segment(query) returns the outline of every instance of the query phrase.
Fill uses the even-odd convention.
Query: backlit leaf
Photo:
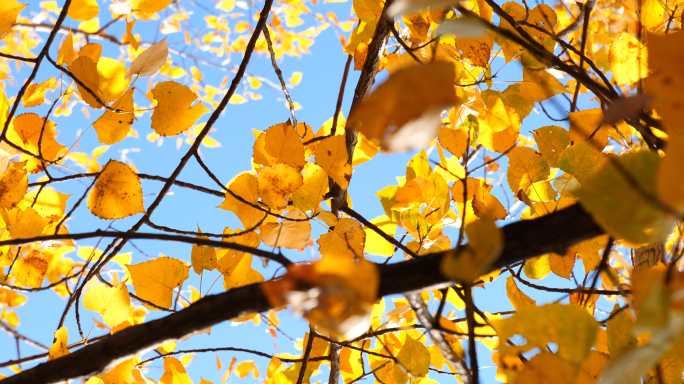
[[[124,282],[110,288],[103,284],[97,285],[85,292],[83,296],[83,306],[87,309],[100,313],[103,317],[105,323],[111,327],[117,326],[128,318],[130,306],[129,292]]]
[[[152,90],[152,95],[158,103],[152,115],[152,128],[158,134],[162,136],[175,136],[185,131],[193,126],[202,115],[211,111],[200,102],[191,107],[193,102],[197,99],[197,95],[186,86],[172,81],[158,82]]]
[[[352,168],[348,161],[348,156],[346,148],[346,141],[344,136],[338,135],[322,140],[319,144],[316,150],[315,163],[319,166],[343,189],[347,189],[352,175]]]
[[[536,301],[532,299],[520,290],[517,285],[513,276],[509,276],[506,282],[506,289],[509,300],[513,306],[516,310],[520,310],[524,308],[532,307],[536,306]]]
[[[155,259],[135,265],[126,265],[138,296],[161,307],[171,308],[174,289],[180,286],[189,276],[189,266],[185,263],[176,259],[164,256],[161,256]],[[155,308],[145,304],[149,309],[156,310]]]
[[[93,214],[102,219],[118,219],[145,212],[143,203],[142,188],[137,174],[126,164],[114,160],[110,160],[99,177],[88,198],[88,207]]]
[[[134,108],[133,97],[134,88],[131,89],[125,93],[112,105],[112,109],[117,110],[121,110],[122,112],[105,111],[101,117],[92,124],[97,133],[99,142],[105,144],[114,144],[119,142],[127,136],[133,123],[136,119],[133,113]]]
[[[320,253],[324,256],[334,256],[352,259],[357,258],[363,258],[363,252],[366,239],[366,234],[360,223],[353,219],[347,218],[343,218],[337,221],[336,226],[327,233],[321,235],[317,241]]]
[[[14,0],[5,0],[0,5],[0,40],[4,39],[7,33],[9,33],[13,25],[14,25],[19,14],[27,5],[19,3]]]
[[[49,353],[48,361],[50,361],[69,354],[72,353],[67,349],[68,341],[68,332],[66,327],[62,327],[55,332],[55,339],[53,343],[50,348]]]
[[[292,221],[284,220],[279,223],[267,223],[261,226],[261,238],[265,245],[272,247],[281,247],[291,249],[298,249],[303,250],[307,245],[311,232],[311,225],[310,221]],[[298,210],[292,210],[285,217],[302,220],[308,218],[305,214]]]
[[[166,43],[166,38],[165,38],[154,44],[137,56],[125,73],[125,78],[129,79],[136,75],[142,77],[150,76],[154,74],[163,66],[167,59],[168,55],[168,47]],[[145,4],[145,0],[141,2],[141,7]],[[155,95],[157,99],[159,98]]]

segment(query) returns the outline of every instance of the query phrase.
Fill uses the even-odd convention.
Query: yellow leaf
[[[39,195],[36,190],[26,195],[26,201],[30,203],[35,210],[43,217],[47,219],[49,224],[59,221],[62,217],[65,211],[67,202],[70,196],[56,191],[52,188],[46,186]]]
[[[137,56],[130,66],[126,71],[125,78],[128,79],[135,75],[142,77],[150,76],[157,72],[166,62],[168,55],[168,47],[166,43],[166,38],[165,38],[154,44]],[[169,91],[167,88],[159,92],[164,92]],[[153,91],[153,95],[158,99],[157,95]],[[190,102],[194,101],[194,97]]]
[[[639,13],[640,21],[643,25],[645,27],[651,30],[655,30],[662,26],[664,22],[665,11],[662,4],[661,4],[656,0],[645,0],[641,5],[641,9]]]
[[[665,240],[670,233],[675,219],[653,203],[644,193],[656,196],[656,172],[660,158],[657,154],[651,152],[643,151],[638,153],[630,153],[616,158],[612,158],[582,186],[572,193],[580,198],[580,202],[598,224],[617,239],[623,239],[634,245],[656,242]],[[640,187],[635,189],[634,182]]]
[[[303,169],[304,174],[303,181],[303,185],[292,194],[293,205],[297,208],[304,212],[312,211],[316,209],[323,200],[325,194],[328,189],[328,178],[326,173],[320,166],[307,162],[306,163]]]
[[[279,210],[287,208],[289,195],[294,192],[303,185],[303,177],[300,171],[290,165],[279,163],[272,167],[265,167],[257,170],[258,177],[257,182],[258,193],[263,203],[269,207]]]
[[[366,235],[366,240],[364,250],[367,253],[375,255],[388,257],[394,255],[394,245],[383,238],[373,230],[369,228],[364,228]],[[394,236],[397,227],[396,223],[392,222],[387,216],[381,216],[370,221],[371,223],[376,225],[382,231],[392,237]]]
[[[319,144],[316,150],[315,163],[321,167],[342,189],[347,189],[352,175],[352,168],[348,161],[348,156],[346,146],[346,141],[344,136],[338,135],[322,140]]]
[[[46,91],[51,89],[55,82],[55,78],[51,76],[51,78],[42,83],[36,84],[32,84],[27,88],[26,92],[22,98],[22,103],[23,107],[28,108],[32,107],[39,106],[44,103],[44,96]]]
[[[99,59],[96,64],[89,62],[89,58],[79,56],[72,64],[69,68],[87,87],[97,95],[102,102],[107,103],[117,100],[126,90],[130,83],[130,79],[125,79],[125,67],[119,62],[113,59],[104,57]],[[103,107],[88,90],[84,89],[79,84],[78,88],[82,98],[88,105],[95,109],[99,109]],[[96,68],[96,72],[92,73],[94,68]],[[97,76],[97,81],[94,77]]]
[[[230,275],[237,265],[241,257],[245,256],[245,253],[231,250],[220,250],[216,252],[218,260],[216,269],[224,275]],[[234,233],[228,226],[224,230],[224,234],[231,234],[236,233],[239,235],[221,240],[224,242],[234,243],[254,248],[258,246],[261,242],[260,236],[255,232],[242,233],[238,228]]]
[[[656,187],[659,200],[669,207],[675,210],[680,214],[684,213],[684,177],[682,177],[682,171],[684,168],[684,133],[675,131],[670,133],[670,138],[666,148],[666,154],[665,158],[661,160],[656,171]]]
[[[297,249],[302,250],[306,248],[311,232],[311,226],[310,221],[294,221],[282,220],[282,222],[276,223],[267,223],[262,225],[260,229],[261,233],[261,238],[265,245],[272,247],[281,247],[291,249]],[[294,209],[285,216],[293,219],[307,219],[307,216],[301,211]]]
[[[441,272],[446,276],[461,282],[471,282],[479,276],[497,259],[503,249],[504,243],[502,230],[497,227],[493,219],[486,217],[468,224],[465,230],[468,237],[468,242],[467,246],[458,251],[454,250],[448,252],[442,260],[440,267]]]
[[[89,57],[96,65],[99,61],[102,53],[102,45],[97,43],[90,43],[83,46],[78,53],[77,57]]]
[[[520,96],[528,101],[539,102],[543,101],[549,98],[562,93],[566,93],[567,91],[563,85],[557,78],[545,70],[536,70],[525,68],[523,68],[523,82],[520,86]]]
[[[609,355],[592,350],[589,355],[581,365],[576,384],[592,384],[598,382],[598,381],[603,370],[609,359]]]
[[[105,167],[104,171],[100,175],[88,198],[88,208],[94,215],[102,219],[119,219],[145,212],[143,203],[142,188],[137,174],[126,164],[114,160],[110,160]]]
[[[135,265],[126,265],[133,282],[137,295],[144,299],[164,308],[170,308],[172,304],[173,290],[181,285],[189,276],[189,267],[182,261],[172,258],[162,256],[155,259]],[[145,305],[151,310],[156,308]]]
[[[518,374],[515,382],[519,384],[575,384],[575,376],[577,371],[577,367],[555,354],[547,352],[543,352],[534,356],[524,364],[523,368]]]
[[[97,132],[99,142],[105,144],[115,144],[127,137],[133,123],[136,119],[133,113],[134,107],[133,98],[134,88],[123,94],[119,100],[111,107],[115,110],[120,110],[124,112],[105,111],[101,117],[92,124]]]
[[[139,43],[135,36],[133,35],[132,31],[137,21],[137,20],[133,19],[132,21],[126,23],[126,33],[127,39],[131,46],[137,51],[139,47]],[[166,57],[164,57],[164,62],[162,62],[162,66],[166,60]]]
[[[176,341],[171,341],[156,348],[156,350],[162,353],[163,354],[168,354],[174,351],[175,351],[178,342]]]
[[[531,350],[536,347],[545,349],[548,343],[555,343],[558,347],[557,355],[578,367],[588,354],[594,343],[599,327],[597,321],[582,308],[574,304],[564,305],[556,303],[537,307],[529,307],[521,310],[509,318],[503,319],[491,319],[490,323],[497,333],[500,340],[505,340],[517,334],[525,338],[526,343],[512,346],[499,342],[500,351],[502,355],[512,355]]]
[[[367,23],[375,21],[376,22],[378,21],[382,12],[384,2],[381,0],[354,0],[353,3],[354,10],[358,16],[360,20]]]
[[[236,366],[235,369],[236,374],[241,378],[241,379],[246,377],[251,372],[254,370],[254,377],[257,378],[259,377],[257,368],[254,361],[244,361]]]
[[[104,384],[127,384],[131,383],[133,372],[135,365],[139,363],[140,359],[136,357],[122,362],[118,364],[111,370],[104,374],[97,376],[102,382]]]
[[[13,25],[14,25],[19,14],[27,5],[19,3],[14,0],[3,0],[0,6],[0,40],[4,39],[5,36],[10,32]]]
[[[550,167],[558,167],[558,162],[564,150],[570,144],[570,140],[568,131],[558,126],[546,126],[530,132],[533,134],[535,141],[542,156],[547,162]]]
[[[67,149],[56,141],[55,134],[56,123],[48,120],[43,131],[44,118],[39,117],[36,113],[27,113],[15,117],[14,121],[7,133],[7,139],[24,149],[36,155],[42,153],[43,158],[50,161],[57,160],[60,155]],[[40,161],[27,155],[28,160],[27,171],[31,173],[37,173],[41,171],[43,167]],[[43,133],[42,142],[40,139],[42,129]],[[40,150],[37,148],[40,140]]]
[[[103,284],[97,285],[86,292],[83,297],[83,305],[85,308],[102,314],[104,322],[111,327],[115,327],[127,319],[129,314],[130,306],[129,292],[124,282],[122,282],[117,285],[110,288]]]
[[[20,283],[28,287],[37,288],[41,287],[48,270],[48,265],[49,259],[44,253],[37,250],[33,250],[24,257],[22,256],[18,257],[13,272]]]
[[[613,79],[617,85],[628,85],[633,83],[648,76],[648,51],[632,34],[626,33],[621,33],[613,41],[610,47],[609,56],[610,69],[613,75]]]
[[[28,188],[28,177],[25,169],[26,161],[22,162],[10,162],[7,167],[6,171],[0,177],[0,208],[12,209],[23,199],[27,192]]]
[[[524,272],[527,277],[536,280],[542,279],[548,275],[551,271],[548,255],[542,255],[527,260],[523,269]]]
[[[506,289],[508,298],[511,303],[516,310],[520,310],[524,308],[536,306],[536,301],[532,299],[522,292],[518,287],[513,276],[509,276],[506,282]]]
[[[269,128],[262,134],[259,137],[254,147],[254,163],[266,166],[272,166],[278,163],[282,163],[290,165],[300,170],[305,166],[304,148],[297,132],[291,124],[287,123],[280,123]]]
[[[319,252],[324,256],[333,256],[352,259],[357,258],[363,258],[363,252],[366,239],[366,234],[360,223],[353,219],[349,218],[341,218],[331,231],[320,236],[317,242],[319,245]]]
[[[10,210],[1,210],[0,212],[10,234],[13,239],[26,238],[30,238],[38,236],[42,233],[43,229],[48,225],[49,221],[41,216],[33,207],[27,207],[23,209],[16,207]]]
[[[407,335],[406,340],[397,357],[397,361],[409,372],[414,376],[422,378],[426,377],[428,373],[430,364],[430,355],[428,349],[420,342]]]
[[[582,185],[586,183],[589,178],[594,175],[603,163],[604,157],[600,152],[596,151],[594,145],[589,141],[584,141],[566,148],[563,152],[557,164],[558,167],[565,172],[574,176]]]
[[[244,254],[244,256],[236,258],[234,263],[230,268],[230,274],[224,274],[224,287],[227,291],[231,289],[240,287],[251,284],[263,282],[264,280],[263,276],[257,271],[251,267],[253,256],[249,254]]]
[[[172,81],[157,83],[152,91],[152,95],[158,103],[152,115],[152,128],[158,134],[162,136],[175,136],[185,131],[193,126],[200,117],[211,111],[200,102],[191,107],[191,104],[197,99],[197,95],[186,86]]]
[[[499,200],[490,193],[492,187],[482,182],[473,195],[472,207],[476,216],[481,218],[490,217],[497,221],[507,217],[508,213]]]
[[[478,141],[487,149],[500,153],[504,153],[515,146],[520,130],[520,117],[514,108],[509,106],[505,106],[510,124],[511,126],[500,132],[488,131],[482,132],[478,137]]]
[[[70,31],[59,49],[58,54],[57,64],[60,65],[66,64],[67,66],[71,66],[72,63],[76,56],[73,46],[73,37],[71,31]]]
[[[584,141],[589,141],[593,144],[596,151],[601,152],[606,145],[608,140],[608,130],[613,128],[607,125],[600,125],[603,118],[603,112],[599,108],[569,113],[570,124],[569,135],[571,145],[577,144]]]
[[[359,123],[358,130],[368,138],[380,140],[384,149],[395,151],[423,146],[436,137],[441,126],[440,119],[441,111],[457,103],[456,94],[453,86],[455,71],[454,64],[447,62],[435,61],[428,64],[403,69],[392,74],[386,82],[380,85],[376,89],[350,116],[347,125],[353,127]],[[386,131],[391,125],[398,128],[391,132]]]
[[[552,272],[558,276],[566,279],[570,279],[571,273],[574,267],[575,263],[575,258],[574,254],[570,255],[558,255],[553,253],[548,255],[549,261],[549,265]]]
[[[188,375],[184,367],[181,362],[176,359],[172,357],[166,357],[164,360],[164,373],[160,379],[159,384],[193,384]]]
[[[194,244],[191,251],[191,261],[193,269],[197,274],[201,274],[204,270],[213,271],[216,267],[217,261],[216,250],[211,247],[201,246]],[[201,239],[208,240],[208,238],[203,236],[197,236],[197,239]],[[198,230],[201,234],[201,231],[198,226]]]
[[[468,142],[468,130],[461,126],[454,128],[445,126],[441,128],[438,138],[440,143],[445,149],[458,158],[462,157],[467,148]]]
[[[54,343],[50,346],[48,361],[50,361],[69,354],[72,353],[67,349],[68,341],[68,333],[67,328],[62,327],[55,332],[55,339]]]
[[[500,132],[505,130],[511,126],[507,110],[500,98],[493,96],[489,96],[485,101],[486,107],[484,113],[478,117],[479,126],[483,132],[489,131],[494,132]]]
[[[298,85],[301,81],[303,76],[302,72],[300,72],[296,71],[298,72],[293,72],[288,82],[293,86],[294,86]]]
[[[99,14],[99,7],[96,0],[72,0],[71,4],[68,11],[68,16],[75,20],[82,21],[87,21],[92,19]]]
[[[485,68],[489,62],[490,56],[494,43],[490,36],[484,36],[480,37],[467,39],[454,39],[456,46],[463,52],[462,57],[469,59],[474,66]]]
[[[265,216],[265,212],[253,207],[258,205],[258,183],[257,178],[253,173],[247,172],[240,173],[232,180],[228,184],[228,189],[248,203],[245,203],[237,199],[227,192],[224,201],[218,208],[224,209],[233,212],[240,220],[246,229],[252,228],[256,224]]]
[[[524,147],[516,147],[508,153],[509,161],[509,167],[507,173],[507,178],[510,189],[516,193],[521,189],[525,191],[535,182],[544,180],[548,177],[550,172],[548,164],[539,153],[530,148]]]

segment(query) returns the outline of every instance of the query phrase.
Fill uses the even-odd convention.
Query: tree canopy
[[[681,383],[684,372],[684,273],[681,259],[684,206],[684,2],[677,0],[550,2],[475,0],[259,0],[58,0],[29,5],[13,0],[1,0],[0,15],[0,328],[4,333],[0,356],[17,356],[0,362],[1,383],[58,383],[76,380],[89,384],[202,384],[238,381],[284,384],[373,382],[387,384],[459,382],[552,383]],[[307,56],[325,34],[333,34],[345,61],[325,64],[340,86],[316,91],[335,96],[326,122],[312,122],[293,92],[307,73],[280,70],[291,60]],[[243,169],[228,157],[216,137],[223,134],[231,113],[267,97],[282,107],[260,113],[270,124],[252,128],[253,137],[235,144],[250,149]],[[373,195],[355,194],[361,169],[384,176],[388,163],[406,162],[406,171]],[[212,334],[213,327],[229,321],[255,340],[248,348]],[[176,192],[212,206],[209,217],[165,203]],[[50,328],[51,339],[36,339],[22,323],[26,319]],[[140,171],[131,155],[142,141],[142,152],[156,168]],[[195,376],[189,366],[194,358],[217,365]],[[252,70],[259,59],[269,68],[265,75]],[[176,144],[173,161],[166,161],[168,143]],[[265,330],[274,345],[255,341]],[[371,203],[382,216],[364,213]],[[165,211],[181,217],[169,225]],[[223,231],[201,231],[219,224]]]

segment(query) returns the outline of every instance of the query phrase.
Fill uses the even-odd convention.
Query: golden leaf
[[[67,349],[68,341],[68,333],[67,328],[62,327],[55,332],[55,339],[54,343],[50,346],[48,361],[50,361],[69,354],[72,353]]]
[[[315,163],[321,167],[342,189],[347,189],[352,175],[352,167],[348,161],[348,156],[346,148],[346,141],[344,136],[338,135],[322,140],[319,144],[316,150]]]
[[[126,164],[114,160],[110,160],[105,167],[104,171],[100,175],[88,198],[88,208],[94,215],[102,219],[119,219],[145,212],[143,203],[142,188],[137,174]]]
[[[133,110],[134,110],[133,95],[135,88],[131,88],[118,99],[111,108],[115,110],[120,110],[124,112],[105,111],[101,117],[92,124],[97,133],[99,142],[105,144],[114,144],[123,140],[128,134],[133,123],[136,119]]]
[[[138,296],[158,306],[166,308],[171,308],[174,289],[180,286],[189,276],[189,267],[182,261],[161,255],[163,256],[149,261],[134,265],[126,265]],[[148,309],[156,310],[155,308],[144,304]]]
[[[127,319],[130,309],[130,302],[128,289],[123,281],[117,285],[110,288],[103,284],[97,285],[86,292],[83,296],[82,302],[85,308],[101,314],[106,324],[111,327],[115,327]]]
[[[211,111],[200,102],[191,107],[191,104],[197,99],[197,95],[186,86],[172,81],[158,82],[152,90],[152,94],[158,104],[152,115],[152,128],[158,134],[162,136],[175,136],[185,131],[193,126],[200,117]]]
[[[324,256],[333,256],[352,259],[359,258],[363,258],[363,252],[366,239],[366,234],[360,223],[353,219],[349,218],[343,218],[338,220],[334,228],[327,233],[321,235],[317,242],[319,245],[319,252]]]
[[[263,203],[269,207],[277,210],[281,210],[287,207],[288,203],[289,195],[294,192],[303,185],[303,175],[294,167],[283,163],[279,163],[272,167],[265,167],[257,170],[258,177],[257,182],[258,193]]]

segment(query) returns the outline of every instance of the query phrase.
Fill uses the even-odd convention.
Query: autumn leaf
[[[279,163],[272,167],[265,167],[257,170],[258,177],[257,182],[258,193],[263,203],[267,206],[277,210],[281,210],[287,208],[289,196],[303,185],[303,175],[294,167],[283,163]]]
[[[625,240],[633,244],[644,244],[663,240],[670,234],[675,218],[653,203],[648,196],[656,196],[655,173],[660,159],[655,153],[643,151],[638,153],[630,153],[616,158],[612,158],[583,185],[572,193],[580,198],[580,203],[605,230],[616,238]]]
[[[150,76],[157,72],[163,66],[167,59],[168,55],[168,47],[166,43],[166,38],[165,38],[154,44],[137,56],[125,73],[125,78],[129,79],[136,75],[140,77]],[[127,35],[131,35],[132,25],[127,24]],[[137,42],[133,36],[132,41],[136,41],[134,46],[137,51]],[[156,94],[154,98],[158,98]]]
[[[541,102],[551,97],[562,93],[566,93],[567,91],[560,81],[544,69],[539,71],[523,68],[523,82],[520,86],[520,96],[527,100],[535,102]]]
[[[507,178],[510,189],[515,192],[521,189],[526,190],[535,182],[543,180],[549,175],[549,168],[548,164],[541,155],[532,149],[523,147],[513,148],[508,154],[509,160],[509,166],[507,174]]]
[[[620,33],[613,41],[610,47],[609,56],[610,69],[613,74],[613,78],[616,84],[621,85],[628,85],[633,83],[648,76],[648,51],[632,34],[626,33]]]
[[[205,270],[211,271],[215,269],[217,261],[216,251],[213,247],[200,246],[196,244],[193,244],[191,252],[191,261],[193,269],[197,274],[201,274]],[[196,239],[201,239],[208,240],[208,238],[204,236],[197,236]],[[198,232],[202,233],[201,231],[198,226]]]
[[[466,226],[466,233],[468,237],[468,244],[465,248],[450,250],[443,258],[440,265],[440,270],[443,275],[461,282],[471,282],[485,271],[496,259],[503,249],[504,241],[502,231],[497,227],[492,218],[486,217],[471,223]]]
[[[128,290],[124,282],[110,288],[103,284],[99,284],[85,292],[83,296],[83,306],[87,309],[100,313],[103,317],[105,323],[111,327],[115,327],[127,319],[130,307],[130,302]]]
[[[158,12],[164,9],[170,4],[172,0],[141,0],[139,3],[140,11],[147,13],[153,13]]]
[[[338,220],[337,225],[327,233],[321,235],[317,241],[319,245],[319,252],[324,256],[333,256],[352,259],[357,258],[362,258],[364,247],[366,240],[366,234],[359,222],[350,218],[343,218]]]
[[[254,163],[266,166],[273,166],[279,163],[288,164],[300,170],[305,166],[304,148],[297,132],[292,125],[288,123],[282,123],[268,128],[257,140],[254,147]]]
[[[388,257],[394,255],[394,245],[383,238],[373,230],[365,226],[364,230],[366,234],[366,240],[364,250],[367,253],[375,255]],[[369,221],[378,227],[382,231],[391,237],[393,237],[396,231],[397,227],[396,223],[392,222],[387,216],[382,216]]]
[[[48,361],[50,361],[69,354],[72,353],[67,349],[68,341],[68,332],[66,327],[62,327],[55,332],[55,339],[53,343],[50,348],[48,356]]]
[[[410,67],[394,73],[386,82],[382,84],[352,113],[347,123],[350,127],[359,124],[358,130],[368,138],[380,140],[384,149],[391,151],[399,151],[422,146],[436,137],[440,128],[440,115],[443,110],[457,103],[453,86],[455,67],[451,63],[435,61],[425,65]],[[397,130],[386,130],[393,125]],[[401,133],[404,129],[409,133]]]
[[[82,21],[87,21],[92,19],[98,15],[99,11],[99,7],[96,0],[73,0],[69,8],[68,15],[75,20]]]
[[[105,111],[101,117],[92,124],[97,133],[99,142],[105,144],[114,144],[120,142],[129,134],[131,126],[136,119],[133,113],[134,110],[133,95],[135,88],[132,88],[125,93],[112,105],[112,109],[122,111],[120,112]]]
[[[189,267],[183,262],[179,260],[164,256],[155,259],[135,265],[126,265],[127,270],[131,276],[133,285],[136,290],[136,294],[142,298],[158,306],[166,308],[170,308],[172,304],[173,290],[181,285],[189,276]],[[149,309],[157,310],[156,308],[143,303]]]
[[[139,46],[139,43],[132,31],[135,25],[137,20],[133,19],[131,22],[127,21],[126,26],[126,36],[128,41],[133,48],[137,51]],[[151,65],[153,60],[147,60],[146,65],[142,65],[145,69],[155,67]],[[132,78],[132,73],[130,77],[128,71],[129,73],[130,67],[127,71],[127,76]],[[165,54],[161,67],[166,60],[166,56]],[[145,76],[141,74],[144,71],[139,71],[142,72],[137,74],[140,76]],[[151,47],[152,49],[156,44]]]
[[[536,301],[532,299],[520,290],[517,285],[513,276],[509,276],[506,282],[506,289],[509,300],[513,306],[516,310],[520,310],[524,308],[532,307],[536,306]]]
[[[18,116],[14,119],[14,123],[7,132],[7,139],[24,149],[36,155],[41,154],[44,159],[50,161],[55,161],[67,149],[56,141],[55,134],[56,123],[40,117],[34,113],[27,113]],[[30,173],[36,173],[43,169],[42,163],[37,159],[31,156],[27,156],[28,161],[27,170]],[[42,132],[42,141],[41,138],[41,130]]]
[[[140,358],[136,357],[122,362],[118,364],[111,370],[101,375],[96,377],[101,380],[102,384],[123,384],[130,383],[133,376],[133,371],[135,366],[140,362]]]
[[[88,207],[93,214],[102,219],[118,219],[145,212],[143,203],[142,188],[138,176],[128,165],[114,160],[110,160],[99,177],[88,198]]]
[[[23,107],[28,108],[38,106],[44,103],[44,96],[46,91],[52,88],[55,83],[55,78],[51,76],[51,78],[42,83],[35,84],[31,84],[27,89],[22,99],[22,103]]]
[[[324,139],[319,144],[316,150],[315,161],[316,165],[320,166],[342,189],[347,189],[352,176],[352,168],[348,161],[345,137],[339,135]]]
[[[545,126],[531,132],[534,136],[538,149],[542,156],[547,162],[550,167],[559,167],[558,162],[564,150],[570,144],[570,140],[568,131],[558,126]]]
[[[232,194],[226,192],[224,202],[217,207],[223,209],[233,212],[240,220],[245,228],[251,228],[267,214],[257,208],[259,196],[257,178],[253,172],[244,172],[239,174],[232,180],[228,184],[228,189],[243,200],[236,199]]]
[[[271,247],[281,247],[291,249],[297,249],[302,250],[306,248],[311,232],[311,225],[304,213],[296,209],[289,212],[285,217],[305,221],[295,221],[283,220],[278,223],[267,223],[262,225],[260,229],[261,233],[261,238],[264,244]]]
[[[45,227],[49,224],[49,221],[43,217],[33,208],[29,206],[24,209],[17,207],[10,210],[2,210],[0,213],[10,234],[12,238],[16,239],[23,238],[32,238],[40,235]]]
[[[80,55],[69,67],[71,71],[87,88],[77,85],[82,98],[89,106],[95,109],[99,109],[103,107],[100,101],[104,103],[109,103],[119,98],[126,90],[130,83],[130,79],[125,79],[125,67],[118,61],[110,58],[102,57],[96,61],[89,57],[84,55]],[[99,101],[95,97],[99,97]]]
[[[227,291],[231,289],[240,287],[251,284],[263,282],[264,280],[263,276],[258,271],[251,267],[253,257],[249,254],[244,254],[234,259],[234,263],[228,267],[230,273],[224,273],[224,287]]]
[[[525,384],[542,383],[575,384],[574,378],[577,371],[577,367],[555,354],[547,352],[543,352],[534,356],[524,364],[523,369],[517,374],[516,383]]]
[[[185,131],[193,126],[200,117],[211,111],[200,102],[193,106],[190,105],[197,99],[197,95],[186,86],[172,81],[158,82],[152,90],[152,95],[158,103],[152,115],[152,128],[158,134],[162,136],[175,136]]]
[[[316,209],[322,201],[328,189],[328,178],[326,172],[320,167],[312,163],[306,162],[303,171],[304,173],[302,186],[292,193],[292,201],[294,206],[304,212],[312,211]]]
[[[27,5],[19,3],[14,0],[3,1],[0,5],[0,40],[4,39],[14,25],[19,14]]]
[[[430,365],[430,354],[426,347],[420,342],[407,335],[406,340],[397,357],[397,361],[409,372],[415,377],[426,377],[428,373],[428,369]]]
[[[595,339],[599,326],[595,319],[582,308],[574,304],[566,305],[556,303],[537,307],[528,307],[519,311],[509,318],[489,321],[501,340],[505,340],[517,333],[526,339],[526,344],[510,346],[503,343],[499,344],[501,353],[505,355],[516,354],[520,351],[528,351],[535,347],[545,348],[548,343],[555,343],[558,347],[558,356],[576,366],[580,364],[589,353]]]
[[[178,360],[172,357],[165,357],[164,360],[164,373],[160,379],[159,384],[193,384],[188,375],[182,363]]]
[[[27,162],[10,162],[4,173],[0,177],[0,208],[10,209],[14,208],[24,197],[28,190],[28,178],[26,170],[24,168]]]
[[[61,65],[65,64],[70,67],[76,57],[76,54],[73,47],[73,38],[71,30],[60,47],[58,53],[57,64]]]
[[[46,254],[40,251],[33,249],[25,256],[20,255],[17,259],[14,271],[13,271],[18,281],[22,284],[28,287],[37,288],[41,287],[47,273],[49,260]]]

